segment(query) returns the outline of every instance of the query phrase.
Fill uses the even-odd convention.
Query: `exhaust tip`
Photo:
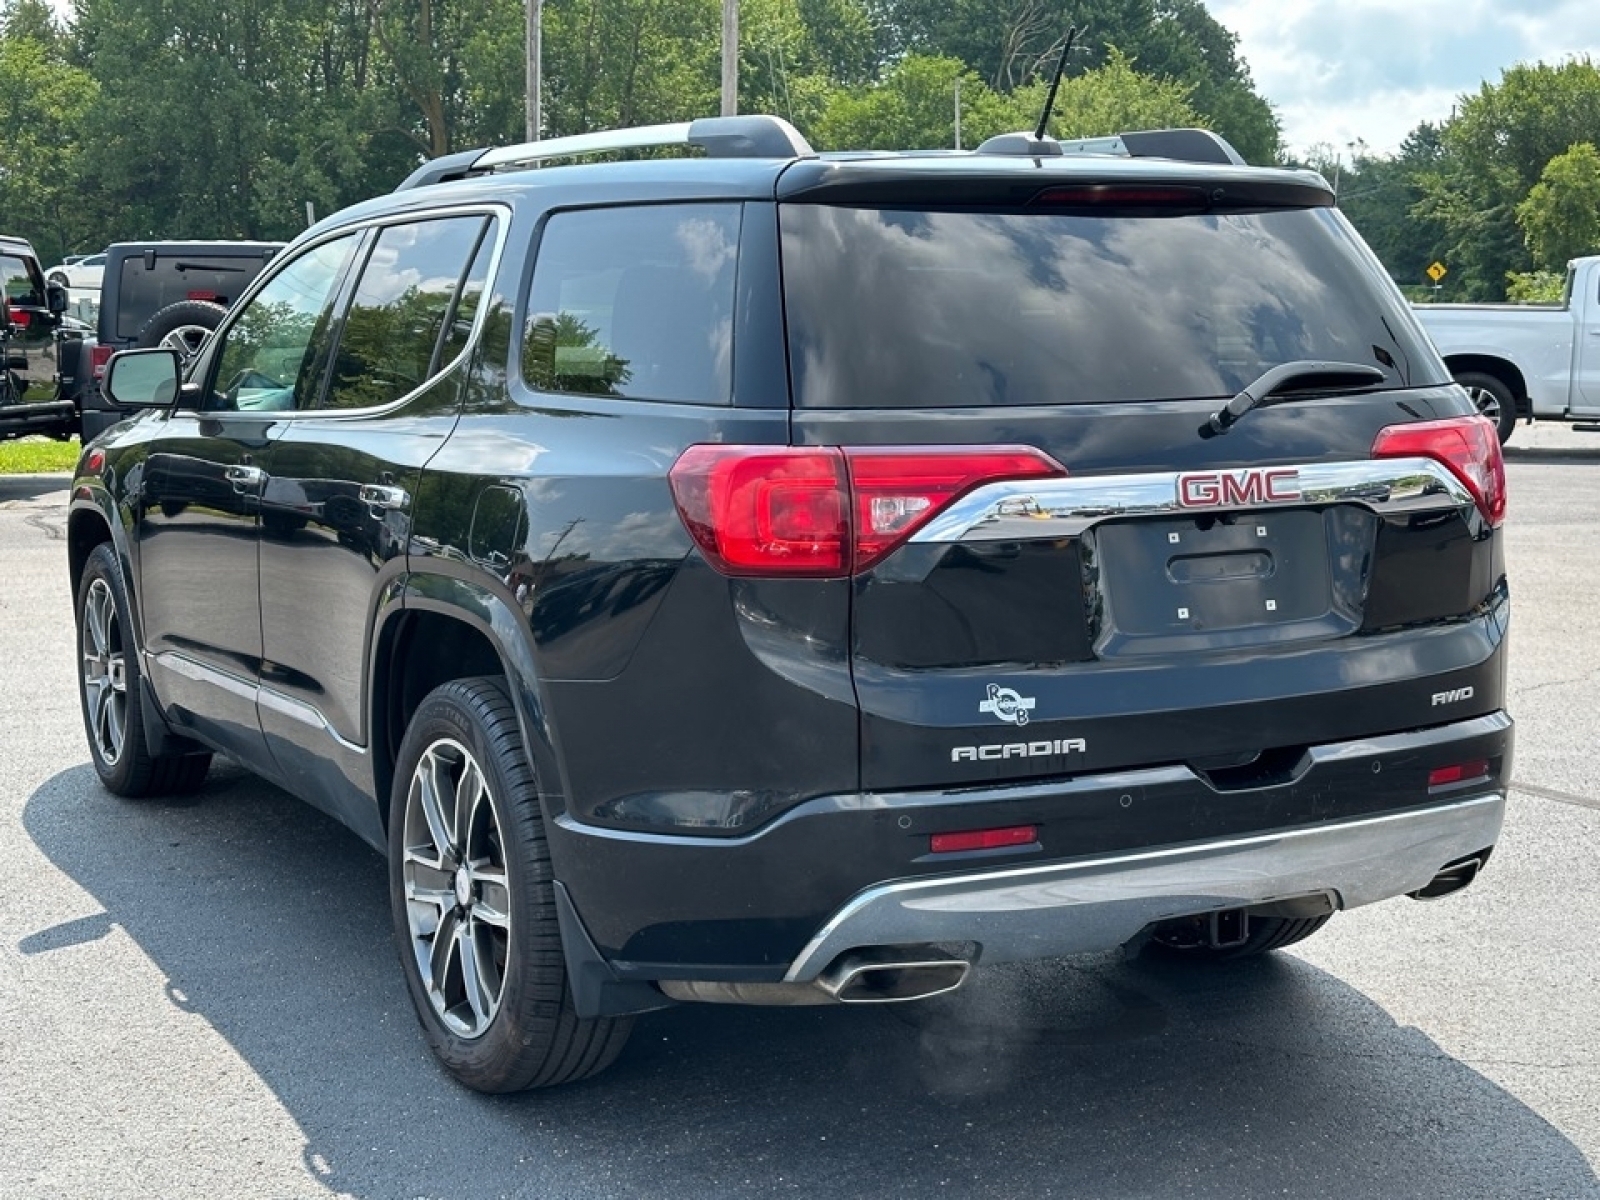
[[[818,985],[840,1003],[888,1003],[924,999],[954,991],[964,984],[971,970],[970,962],[923,949],[912,956],[891,947],[871,950],[848,952],[835,961],[818,979]]]
[[[1448,864],[1442,868],[1426,886],[1408,894],[1416,900],[1432,900],[1445,897],[1463,889],[1473,883],[1489,858],[1492,847]]]

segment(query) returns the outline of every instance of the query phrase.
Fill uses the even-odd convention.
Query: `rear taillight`
[[[31,315],[28,311],[18,308],[12,308],[10,311],[10,323],[15,326],[21,328],[26,328],[30,326],[31,322]]]
[[[97,381],[103,378],[108,363],[114,352],[114,347],[108,345],[96,344],[91,349],[91,366],[93,379]]]
[[[687,449],[670,470],[671,486],[681,517],[709,562],[727,575],[840,577],[871,567],[961,495],[989,482],[1065,475],[1064,468],[1042,453],[1029,447],[804,448],[702,445]]]
[[[1422,457],[1434,459],[1448,468],[1466,487],[1486,521],[1492,526],[1502,525],[1506,508],[1506,481],[1504,463],[1495,425],[1482,415],[1460,417],[1385,427],[1378,432],[1372,447],[1373,458]]]

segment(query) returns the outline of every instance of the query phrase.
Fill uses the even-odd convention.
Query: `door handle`
[[[250,465],[231,465],[226,468],[225,477],[234,487],[236,491],[242,491],[248,488],[258,488],[266,475],[261,468]]]
[[[359,494],[361,500],[373,508],[390,509],[402,509],[408,506],[410,499],[408,494],[402,487],[385,485],[362,485]]]

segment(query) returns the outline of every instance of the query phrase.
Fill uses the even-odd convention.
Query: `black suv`
[[[118,354],[107,378],[116,402],[153,409],[87,450],[76,475],[69,530],[86,729],[99,776],[122,796],[196,788],[220,751],[339,818],[388,856],[399,955],[427,1037],[450,1072],[486,1092],[558,1083],[596,1072],[618,1055],[633,1015],[677,1000],[780,1004],[908,1001],[960,987],[973,965],[1130,947],[1207,962],[1251,955],[1303,939],[1337,911],[1394,896],[1441,896],[1470,882],[1498,839],[1511,767],[1512,723],[1503,710],[1509,606],[1501,548],[1506,485],[1499,447],[1317,175],[1246,167],[1214,136],[1182,130],[1072,146],[1016,134],[967,153],[817,155],[781,120],[741,116],[458,155],[424,166],[396,192],[326,219],[277,257],[184,372],[167,349]],[[670,142],[704,155],[525,169],[542,160]]]

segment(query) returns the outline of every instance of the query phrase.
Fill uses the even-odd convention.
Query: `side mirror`
[[[173,406],[179,398],[181,371],[177,352],[170,349],[150,349],[119,352],[108,361],[102,389],[116,406],[128,408],[161,408]]]
[[[48,283],[46,289],[47,307],[52,314],[60,315],[66,312],[69,306],[69,299],[66,288],[56,283]]]

